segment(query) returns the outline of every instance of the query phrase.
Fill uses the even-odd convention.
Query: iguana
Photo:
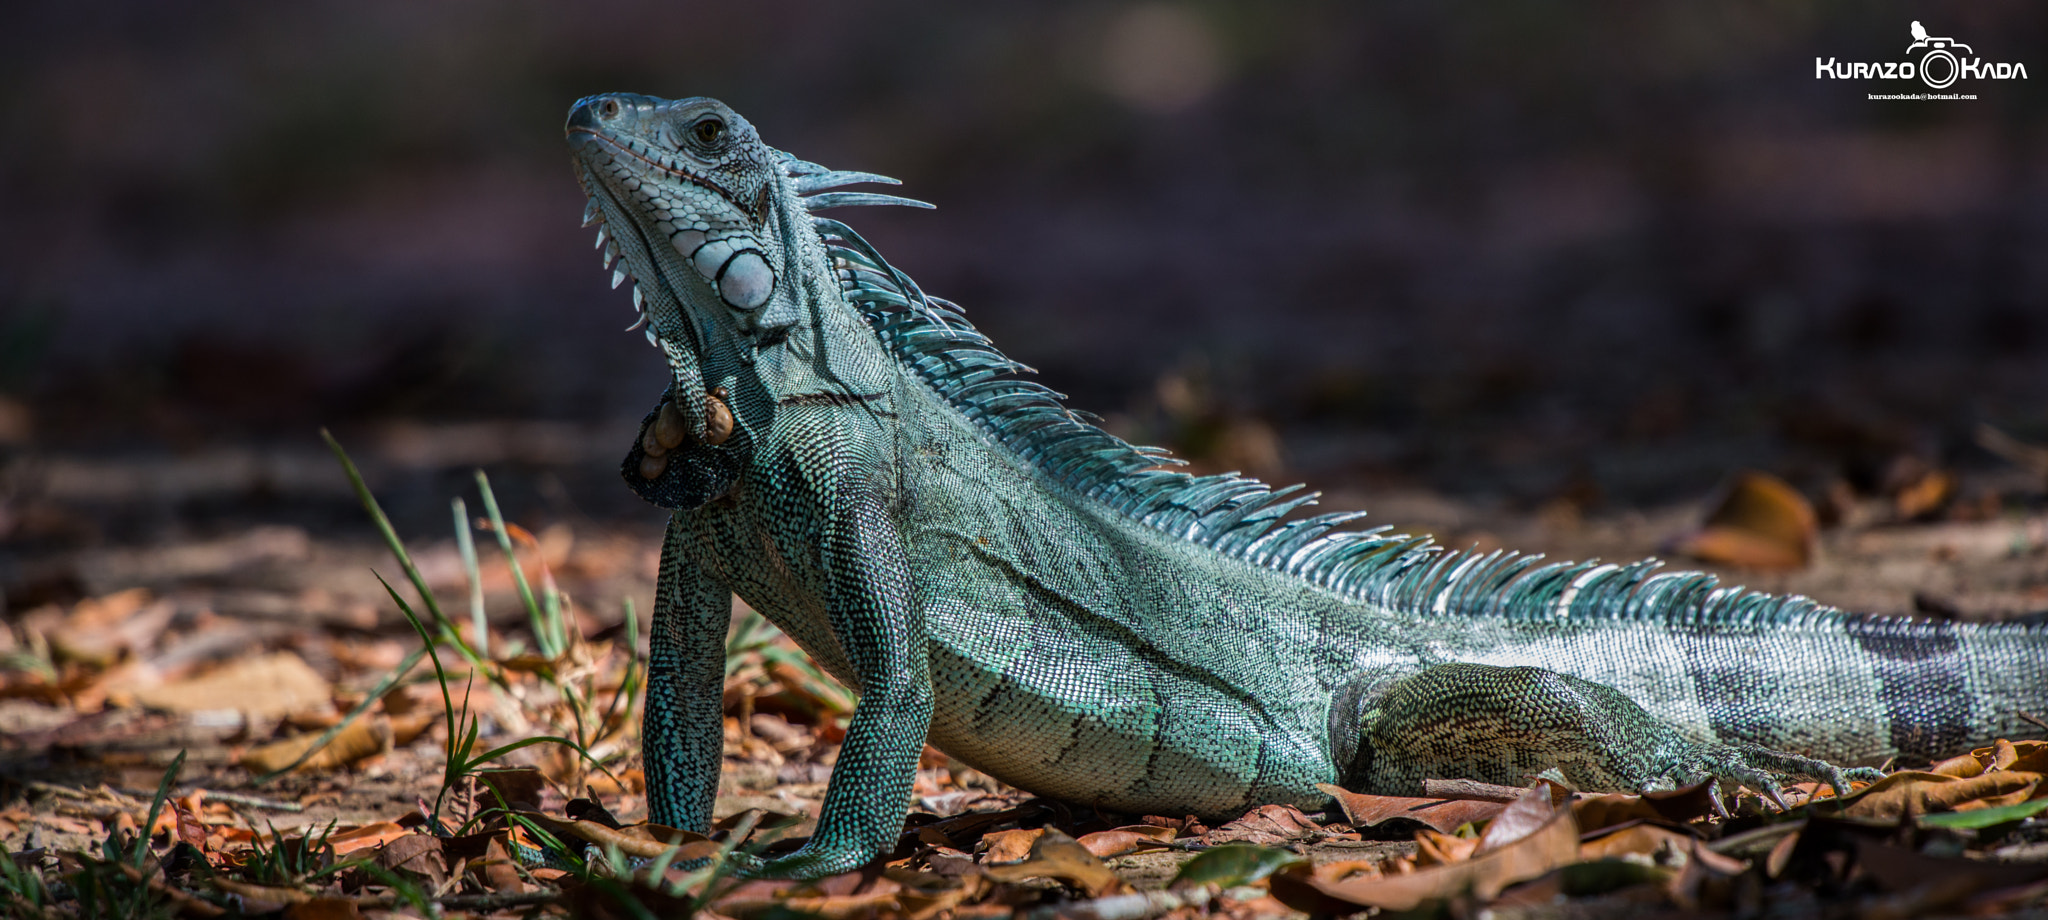
[[[1649,790],[1713,778],[1775,793],[1783,778],[1872,779],[1877,771],[1832,765],[1952,752],[1974,742],[2035,734],[2020,712],[2048,710],[2048,629],[2032,624],[1970,625],[1853,615],[1802,598],[1723,588],[1707,573],[1658,573],[1658,564],[1543,563],[1537,555],[1442,551],[1423,538],[1341,529],[1360,514],[1291,515],[1315,495],[1232,475],[1189,476],[1161,449],[1132,446],[1097,427],[990,344],[950,302],[926,294],[846,225],[817,213],[837,206],[924,203],[839,187],[894,179],[824,168],[765,146],[749,123],[719,101],[610,94],[577,101],[565,129],[614,288],[630,279],[640,327],[667,358],[673,379],[622,470],[644,497],[672,510],[659,565],[643,740],[651,819],[703,831],[720,774],[723,638],[735,592],[859,694],[813,836],[802,849],[754,867],[762,875],[804,877],[849,870],[895,843],[924,743],[1021,789],[1116,811],[1228,818],[1263,802],[1327,807],[1320,783],[1388,794],[1415,793],[1430,776],[1513,783],[1551,767],[1588,790]]]

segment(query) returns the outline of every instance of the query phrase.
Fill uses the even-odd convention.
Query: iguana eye
[[[722,121],[716,118],[707,118],[697,122],[689,129],[691,137],[697,146],[708,148],[715,147],[725,134],[725,126]]]

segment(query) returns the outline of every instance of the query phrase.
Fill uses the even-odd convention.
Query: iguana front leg
[[[868,471],[884,468],[864,461],[857,447],[834,459],[811,486],[826,514],[820,550],[829,588],[827,603],[831,629],[859,680],[860,697],[830,779],[816,833],[800,851],[768,862],[751,874],[772,877],[813,878],[857,868],[893,844],[901,829],[933,710],[933,693],[924,623],[912,589],[907,560],[879,489],[871,484]]]
[[[1611,687],[1541,668],[1454,663],[1431,667],[1394,683],[1362,712],[1359,757],[1346,781],[1378,793],[1419,794],[1424,778],[1466,778],[1513,785],[1524,784],[1528,776],[1555,767],[1574,783],[1589,790],[1640,791],[1685,785],[1708,778],[1738,781],[1776,797],[1779,780],[1788,775],[1808,776],[1829,783],[1843,795],[1849,779],[1874,780],[1882,774],[1870,769],[1844,770],[1820,760],[1752,745],[1693,739]]]
[[[731,592],[713,580],[686,551],[690,526],[680,515],[671,518],[664,540],[656,586],[642,743],[650,819],[656,823],[698,832],[708,832],[722,764],[722,699],[726,637],[731,615]]]

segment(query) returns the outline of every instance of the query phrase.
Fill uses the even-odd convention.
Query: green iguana
[[[1550,767],[1588,790],[1651,790],[1713,778],[1766,791],[1794,774],[1842,784],[1877,772],[1830,765],[1945,753],[1991,738],[2036,735],[2020,711],[2048,709],[2048,630],[2034,624],[1968,625],[1853,615],[1806,600],[1721,587],[1706,573],[1657,573],[1658,564],[1546,563],[1532,555],[1441,551],[1422,538],[1336,529],[1359,514],[1288,517],[1314,496],[1232,475],[1188,476],[1161,449],[1134,447],[1094,426],[977,333],[954,304],[925,294],[848,227],[816,212],[846,205],[923,203],[832,188],[894,179],[828,169],[764,146],[751,125],[719,101],[612,94],[577,101],[565,129],[614,287],[628,280],[648,339],[666,355],[674,380],[625,460],[625,476],[645,498],[672,510],[658,574],[643,745],[653,820],[704,831],[720,774],[723,641],[735,592],[860,695],[812,838],[802,849],[754,868],[763,875],[810,877],[855,868],[896,841],[924,743],[1022,789],[1116,811],[1230,817],[1263,802],[1326,808],[1318,783],[1380,793],[1415,793],[1430,776],[1517,784]]]

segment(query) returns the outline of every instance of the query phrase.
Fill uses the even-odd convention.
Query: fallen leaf
[[[1902,485],[1894,495],[1894,510],[1901,520],[1912,520],[1938,512],[1955,495],[1957,480],[1953,474],[1941,469],[1928,469],[1921,475]]]
[[[1094,855],[1104,859],[1136,851],[1144,842],[1172,840],[1177,832],[1170,828],[1145,825],[1133,825],[1085,834],[1077,840]]]
[[[1056,829],[1044,829],[1043,833],[1032,843],[1028,857],[1020,862],[1001,864],[985,864],[983,872],[990,878],[999,881],[1014,881],[1037,877],[1053,878],[1073,885],[1092,897],[1097,897],[1122,885],[1114,872],[1072,838]]]
[[[1782,480],[1763,472],[1747,471],[1738,475],[1700,529],[1676,542],[1675,550],[1703,561],[1761,569],[1784,570],[1803,568],[1810,562],[1817,530],[1817,515],[1803,496]]]
[[[2036,789],[2044,774],[2016,771],[1993,772],[1965,778],[1926,772],[1902,771],[1888,775],[1856,794],[1840,800],[1823,812],[1832,816],[1894,820],[1935,812],[1952,811],[1978,800],[1992,800]],[[2011,804],[2004,801],[1989,801],[1993,805]]]
[[[343,855],[360,850],[384,845],[394,840],[412,834],[412,830],[393,822],[384,821],[356,827],[340,828],[328,836],[327,841],[337,855]]]
[[[1967,778],[1995,770],[2005,770],[2048,774],[2048,741],[2030,740],[2015,742],[1998,738],[1991,747],[1975,749],[1969,753],[1950,758],[1933,765],[1927,772]]]
[[[331,707],[331,685],[293,652],[281,651],[270,654],[239,659],[199,676],[158,686],[138,689],[134,697],[144,706],[176,712],[235,710],[254,717],[276,718],[301,710]]]
[[[1509,804],[1488,824],[1479,840],[1478,852],[1482,854],[1504,847],[1538,830],[1551,821],[1562,803],[1552,783],[1538,782],[1530,787],[1519,799]]]
[[[484,799],[494,805],[501,805],[509,810],[520,811],[532,811],[540,808],[541,796],[547,785],[547,780],[540,771],[532,767],[516,767],[480,770],[472,776],[495,795]]]
[[[1033,845],[1045,832],[1045,828],[999,830],[985,835],[976,849],[983,854],[985,863],[1014,863],[1027,858]]]
[[[1466,824],[1490,820],[1506,807],[1506,803],[1480,800],[1382,796],[1351,792],[1330,784],[1319,784],[1317,788],[1337,799],[1349,822],[1356,827],[1373,827],[1394,819],[1415,820],[1439,832],[1449,833]]]
[[[100,667],[110,666],[125,653],[145,648],[167,627],[175,611],[175,606],[167,602],[150,605],[150,591],[143,588],[132,588],[103,596],[79,601],[65,620],[49,632],[48,641],[58,657]]]
[[[1577,823],[1589,833],[1635,821],[1663,821],[1683,825],[1710,815],[1714,781],[1709,780],[1687,787],[1638,795],[1610,794],[1574,801],[1572,805]]]
[[[1211,845],[1235,842],[1249,843],[1270,846],[1314,837],[1324,833],[1322,828],[1298,809],[1290,805],[1262,805],[1239,818],[1214,829],[1203,836],[1203,841]]]
[[[1475,837],[1461,837],[1425,829],[1417,832],[1415,836],[1417,851],[1413,861],[1418,868],[1462,862],[1471,858],[1479,849],[1480,841]]]
[[[505,834],[498,834],[491,837],[487,845],[485,855],[471,867],[478,870],[490,891],[501,893],[523,893],[529,889],[511,855],[511,849]]]
[[[1686,859],[1699,861],[1718,874],[1732,876],[1741,873],[1748,865],[1743,861],[1729,857],[1705,847],[1699,839],[1691,835],[1650,824],[1639,824],[1580,843],[1581,860],[1592,860],[1633,856],[1651,857],[1653,861],[1662,864],[1669,860],[1656,857],[1670,853],[1683,854]]]
[[[380,714],[371,714],[359,718],[345,727],[325,746],[314,753],[296,768],[296,772],[310,772],[341,767],[390,749],[391,732],[389,722]],[[247,752],[240,759],[241,765],[255,773],[271,773],[289,765],[318,741],[322,733],[307,733],[268,744]]]
[[[1481,901],[1490,900],[1510,885],[1542,875],[1579,859],[1579,833],[1569,808],[1555,808],[1547,821],[1529,834],[1471,860],[1421,869],[1407,874],[1329,881],[1317,878],[1311,873],[1285,872],[1272,876],[1272,894],[1292,908],[1312,912],[1332,900],[1359,907],[1377,907],[1387,910],[1409,910],[1427,901],[1445,899],[1469,893]]]
[[[165,810],[175,815],[175,839],[191,845],[204,853],[206,849],[206,842],[209,835],[206,827],[187,801],[174,799],[167,803],[169,807]]]
[[[429,834],[408,834],[391,840],[378,849],[376,856],[377,865],[387,869],[425,878],[430,882],[429,888],[438,888],[447,877],[448,867],[442,845],[442,840]]]

